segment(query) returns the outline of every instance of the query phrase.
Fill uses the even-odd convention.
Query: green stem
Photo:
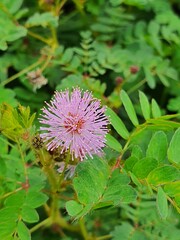
[[[60,188],[61,186],[62,181],[64,177],[64,174],[66,170],[69,163],[70,157],[70,152],[68,151],[65,161],[65,165],[63,171],[59,177],[58,183],[59,187]],[[60,190],[59,188],[59,192]]]
[[[51,43],[48,39],[44,38],[38,34],[33,32],[29,30],[28,29],[28,34],[33,37],[47,44],[48,45],[52,44]]]
[[[18,140],[17,142],[18,147],[20,154],[22,163],[24,171],[24,174],[26,182],[28,182],[28,176],[26,164],[24,154],[21,146]]]
[[[0,3],[0,9],[10,18],[13,22],[18,23],[16,19],[14,17],[9,11],[7,7],[2,3]]]
[[[52,220],[52,222],[56,222],[56,218],[58,218],[59,214],[58,197],[57,198],[58,185],[57,178],[53,168],[52,167],[54,166],[52,166],[50,157],[47,152],[44,152],[41,148],[40,153],[40,159],[41,163],[43,166],[43,170],[45,173],[49,181],[51,188],[52,196],[52,200],[50,209],[50,213]]]
[[[84,219],[83,218],[79,220],[80,229],[83,237],[85,239],[83,240],[88,240],[89,238],[88,233],[86,229]]]
[[[30,233],[34,232],[35,231],[44,226],[50,225],[51,221],[51,220],[52,219],[48,218],[46,219],[41,222],[37,224],[33,227],[30,229]]]
[[[0,195],[0,199],[3,199],[21,190],[22,190],[22,187],[19,188],[13,191],[7,193],[1,196]],[[6,180],[7,180],[7,179],[6,178]]]
[[[126,92],[129,94],[131,94],[133,92],[145,83],[146,83],[146,79],[144,79],[138,83],[131,88],[130,89],[130,90]]]
[[[51,163],[51,156],[46,152],[45,152],[41,149],[39,153],[40,160],[42,165],[43,165],[43,170],[45,173],[49,181],[51,188],[52,196],[50,208],[50,214],[51,224],[57,224],[61,227],[70,231],[74,231],[77,232],[79,231],[79,227],[77,226],[72,226],[68,223],[63,218],[61,215],[59,208],[59,202],[58,193],[59,185],[55,170],[54,171],[53,166]]]
[[[14,75],[7,79],[1,83],[1,86],[4,86],[9,83],[16,79],[22,75],[28,72],[32,69],[33,69],[42,63],[42,62],[43,61],[41,57],[39,60],[26,68]]]
[[[111,239],[112,237],[112,235],[103,235],[105,236],[97,237],[96,240],[102,240]]]

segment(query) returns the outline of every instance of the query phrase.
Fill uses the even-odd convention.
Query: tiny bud
[[[139,67],[134,65],[130,67],[130,71],[132,74],[136,74],[139,70]]]
[[[22,134],[22,139],[26,141],[27,139],[28,141],[29,136],[29,132],[26,132]]]
[[[29,188],[30,187],[29,182],[27,179],[26,182],[21,183],[22,190],[23,189],[27,191]]]
[[[116,77],[115,81],[117,85],[121,84],[122,83],[124,79],[122,77],[118,76],[119,77]]]
[[[90,77],[91,76],[87,73],[84,73],[83,76],[84,79],[86,79]]]
[[[39,135],[35,136],[32,140],[32,144],[35,149],[39,149],[43,147],[43,142],[40,136]]]

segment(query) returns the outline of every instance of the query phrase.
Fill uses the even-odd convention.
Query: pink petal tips
[[[46,125],[39,129],[43,131],[40,135],[43,140],[46,144],[48,150],[52,150],[61,146],[62,152],[69,150],[73,158],[79,158],[81,161],[89,155],[92,159],[92,154],[96,154],[100,155],[102,153],[102,149],[105,145],[105,136],[108,132],[107,125],[110,123],[104,113],[105,111],[105,107],[101,107],[99,100],[93,98],[91,93],[87,91],[82,93],[79,88],[75,88],[70,95],[69,90],[60,92],[56,92],[50,104],[46,103],[47,107],[42,110],[43,112],[40,119],[40,123]]]

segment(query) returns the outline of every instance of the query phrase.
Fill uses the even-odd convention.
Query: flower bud
[[[132,74],[136,74],[139,70],[139,67],[135,65],[134,65],[130,67],[130,71]]]

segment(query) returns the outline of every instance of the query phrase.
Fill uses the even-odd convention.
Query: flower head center
[[[68,116],[70,117],[66,118],[66,120],[64,122],[64,126],[68,131],[69,132],[77,133],[80,134],[83,127],[83,125],[85,122],[81,117],[80,119],[78,115],[73,115],[75,114],[68,113]]]

